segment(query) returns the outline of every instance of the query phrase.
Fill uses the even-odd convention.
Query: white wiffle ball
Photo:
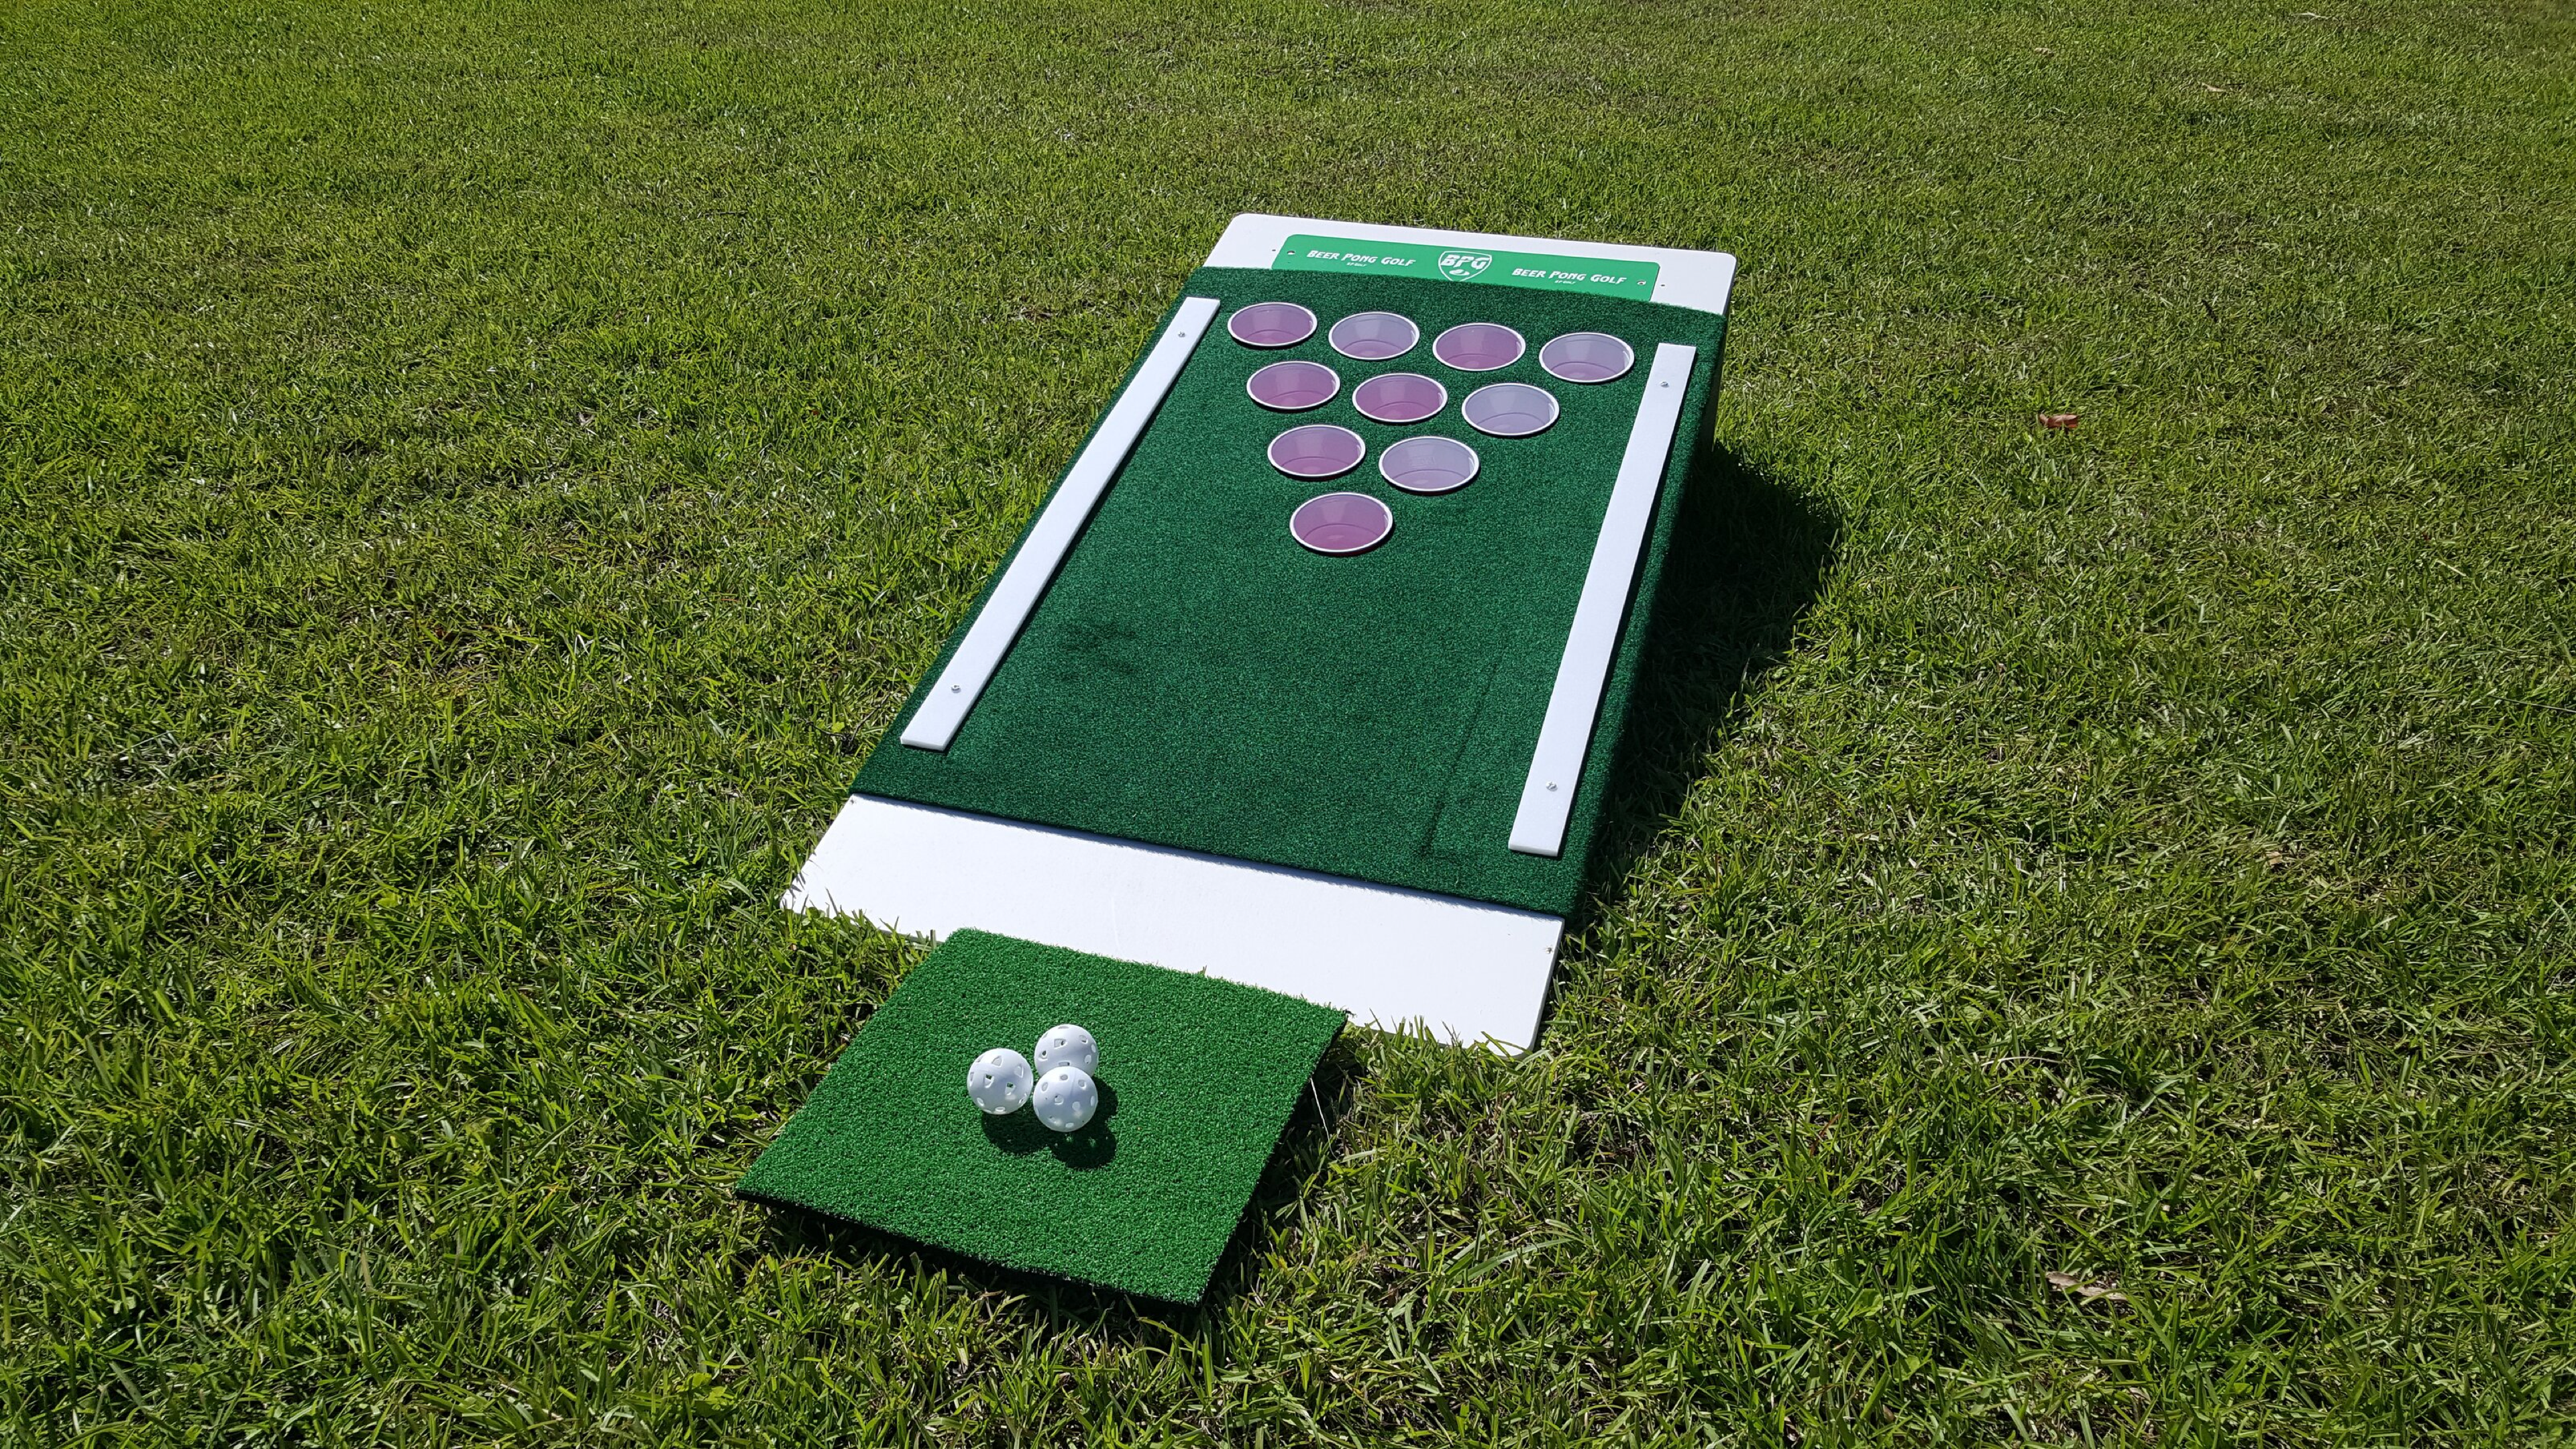
[[[1033,1052],[1035,1069],[1042,1074],[1060,1066],[1072,1067],[1088,1075],[1098,1075],[1100,1056],[1096,1040],[1088,1030],[1079,1025],[1068,1023],[1051,1028],[1040,1037]]]
[[[1002,1115],[1014,1112],[1029,1099],[1036,1076],[1028,1060],[1014,1049],[994,1048],[977,1057],[970,1068],[967,1083],[969,1096],[987,1114]]]
[[[1099,1096],[1096,1081],[1086,1072],[1072,1066],[1059,1066],[1049,1071],[1037,1083],[1034,1096],[1035,1112],[1042,1124],[1060,1133],[1071,1133],[1085,1126],[1093,1117],[1098,1107]]]

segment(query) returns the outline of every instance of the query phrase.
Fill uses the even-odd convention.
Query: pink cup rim
[[[1358,467],[1366,459],[1366,441],[1355,431],[1335,424],[1309,423],[1287,429],[1273,438],[1264,452],[1274,468],[1288,476],[1308,480],[1318,480],[1340,476]],[[1301,472],[1290,468],[1279,460],[1278,449],[1280,444],[1295,435],[1315,431],[1331,432],[1349,440],[1351,458],[1346,465],[1322,472]]]
[[[1312,336],[1318,324],[1316,313],[1301,304],[1280,300],[1273,300],[1246,304],[1236,309],[1228,316],[1226,325],[1229,335],[1241,345],[1268,350],[1295,345]],[[1294,336],[1272,341],[1255,340],[1239,330],[1238,325],[1245,317],[1262,313],[1267,309],[1285,309],[1301,315],[1304,321],[1303,329]]]
[[[1341,383],[1338,373],[1323,363],[1302,359],[1287,359],[1268,364],[1258,369],[1248,377],[1245,386],[1247,395],[1260,406],[1273,411],[1288,412],[1307,411],[1327,403],[1341,392]],[[1321,373],[1328,384],[1321,395],[1311,402],[1293,403],[1277,402],[1262,396],[1258,388],[1264,377],[1298,373],[1309,369]]]
[[[1611,334],[1588,330],[1579,330],[1554,337],[1541,347],[1539,357],[1541,367],[1552,377],[1579,385],[1595,385],[1612,381],[1623,376],[1634,367],[1636,358],[1634,346]],[[1619,348],[1624,360],[1618,369],[1597,377],[1578,377],[1560,369],[1565,365],[1561,358],[1552,362],[1549,354],[1561,344],[1590,341],[1594,339],[1612,344]]]
[[[1393,424],[1409,424],[1421,422],[1439,413],[1448,404],[1448,389],[1439,381],[1424,374],[1409,372],[1393,372],[1376,375],[1364,380],[1353,388],[1353,406],[1364,416],[1374,421]],[[1382,411],[1373,411],[1363,398],[1374,385],[1398,379],[1428,384],[1436,393],[1436,400],[1428,410],[1413,414],[1395,415]]]
[[[1403,355],[1420,344],[1421,332],[1419,324],[1403,314],[1383,309],[1370,309],[1348,315],[1336,321],[1328,332],[1327,340],[1334,350],[1344,356],[1363,361],[1386,361]],[[1344,328],[1355,322],[1382,317],[1401,322],[1411,335],[1405,345],[1388,352],[1355,351],[1345,343],[1341,334]]]
[[[1368,551],[1383,543],[1392,534],[1393,512],[1384,502],[1369,494],[1345,490],[1311,496],[1292,511],[1289,521],[1289,530],[1293,539],[1301,546],[1313,552],[1330,556],[1349,556]],[[1376,510],[1380,523],[1374,535],[1364,543],[1346,548],[1328,548],[1311,541],[1298,531],[1296,520],[1314,505],[1336,499],[1358,499]]]
[[[1515,329],[1501,323],[1477,321],[1458,324],[1443,331],[1432,343],[1433,355],[1444,364],[1463,371],[1483,372],[1497,370],[1518,361],[1528,351],[1526,338]],[[1486,328],[1512,337],[1515,345],[1510,355],[1499,361],[1471,364],[1455,361],[1444,353],[1442,344],[1455,335]]]
[[[1508,438],[1533,436],[1552,427],[1561,415],[1562,405],[1552,393],[1533,384],[1516,382],[1499,382],[1477,389],[1461,402],[1461,417],[1472,427],[1490,436]],[[1490,425],[1491,412],[1479,415],[1479,399],[1491,399],[1516,396],[1523,393],[1534,394],[1546,402],[1546,417],[1535,427],[1517,431],[1506,431]]]
[[[1418,434],[1390,444],[1379,452],[1379,471],[1392,486],[1417,495],[1436,495],[1455,491],[1473,481],[1481,469],[1481,456],[1473,446],[1461,440],[1436,434]],[[1465,453],[1467,465],[1464,476],[1456,482],[1437,487],[1426,487],[1397,478],[1393,459],[1412,444],[1443,444]]]

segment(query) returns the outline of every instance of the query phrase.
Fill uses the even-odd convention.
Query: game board
[[[1194,274],[1068,471],[876,750],[785,902],[938,935],[965,926],[1259,985],[1344,1009],[1366,1022],[1518,1050],[1532,1044],[1565,917],[1581,887],[1683,485],[1707,437],[1734,263],[1728,255],[1243,215]]]

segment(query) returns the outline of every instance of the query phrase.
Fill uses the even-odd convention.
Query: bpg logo
[[[1480,275],[1494,260],[1490,254],[1449,252],[1442,254],[1439,260],[1439,269],[1444,276],[1454,280],[1471,280]]]

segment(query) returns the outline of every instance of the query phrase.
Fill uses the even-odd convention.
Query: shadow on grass
[[[1634,865],[1681,809],[1711,754],[1746,714],[1765,674],[1786,658],[1800,621],[1821,594],[1842,530],[1842,520],[1824,502],[1794,490],[1722,445],[1712,445],[1696,467],[1676,528],[1638,682],[1612,774],[1609,805],[1587,874],[1585,894],[1569,923],[1569,935],[1590,928]]]
[[[1182,1305],[1001,1265],[789,1205],[771,1203],[760,1249],[770,1255],[822,1254],[850,1264],[909,1260],[915,1270],[940,1273],[976,1295],[1004,1295],[1021,1300],[1023,1309],[1057,1327],[1079,1327],[1118,1339],[1166,1345],[1204,1333],[1210,1317],[1250,1287],[1276,1220],[1302,1197],[1306,1187],[1332,1158],[1340,1124],[1353,1105],[1365,1069],[1346,1029],[1327,1049],[1274,1149],[1198,1304]]]

